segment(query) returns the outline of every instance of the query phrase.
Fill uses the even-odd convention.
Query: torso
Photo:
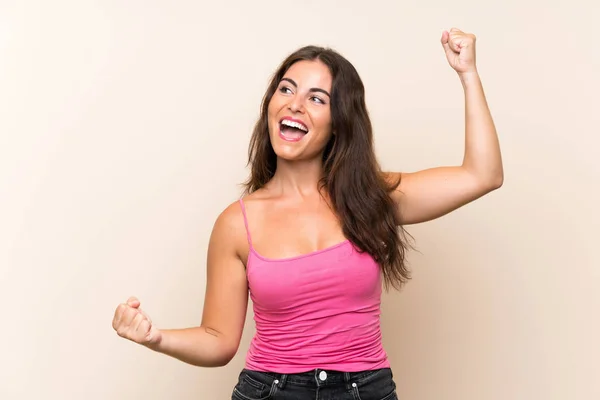
[[[246,369],[287,373],[303,372],[317,368],[348,371],[361,371],[389,367],[387,356],[382,346],[380,326],[381,274],[378,265],[369,254],[359,252],[344,235],[339,220],[324,199],[316,195],[299,199],[285,198],[262,190],[252,194],[239,201],[240,213],[248,224],[243,228],[245,243],[240,249],[240,257],[245,264],[249,292],[252,299],[256,332],[247,354]],[[236,231],[236,242],[243,243]]]

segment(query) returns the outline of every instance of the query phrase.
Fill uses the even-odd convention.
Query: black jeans
[[[240,373],[238,382],[233,391],[232,400],[397,400],[396,387],[391,369],[385,368],[371,371],[349,373],[317,369],[310,372],[295,374],[282,374],[253,371],[245,369]]]

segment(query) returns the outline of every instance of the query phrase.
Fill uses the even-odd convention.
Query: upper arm
[[[392,195],[399,208],[400,221],[403,225],[414,224],[428,221],[438,218],[471,202],[497,188],[499,184],[484,182],[464,167],[458,166],[454,167],[437,167],[409,173],[390,173],[386,174],[391,181],[400,178],[400,183]]]
[[[243,232],[244,226],[242,217],[238,208],[234,204],[225,210],[217,219],[210,237],[207,260],[207,276],[206,289],[202,321],[202,326],[209,332],[222,338],[225,350],[232,358],[238,349],[244,327],[248,302],[248,289],[244,263],[241,258],[239,249],[246,236]],[[242,232],[240,236],[240,220]]]

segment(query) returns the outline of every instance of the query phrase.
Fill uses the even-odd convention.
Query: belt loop
[[[346,389],[349,390],[353,389],[352,388],[350,380],[350,374],[348,372],[344,372],[344,380],[346,385]]]
[[[288,376],[288,374],[281,374],[280,378],[279,376],[279,381],[278,386],[280,390],[282,390],[286,387],[285,386]]]

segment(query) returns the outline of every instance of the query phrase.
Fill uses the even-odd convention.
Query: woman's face
[[[320,155],[331,137],[331,119],[330,96],[332,84],[332,77],[328,67],[319,60],[313,61],[300,61],[293,64],[288,70],[280,82],[268,106],[268,119],[269,133],[272,146],[277,156],[290,161],[310,159]]]

